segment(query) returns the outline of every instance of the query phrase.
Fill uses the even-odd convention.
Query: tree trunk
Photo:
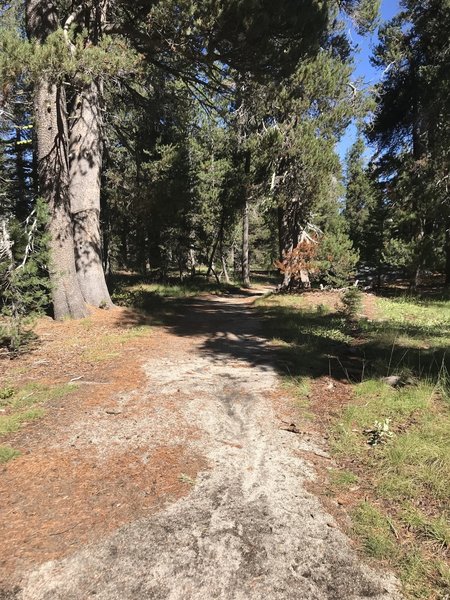
[[[235,277],[237,272],[236,265],[235,248],[235,244],[234,239],[230,250],[230,260],[233,272],[233,276]]]
[[[242,249],[242,279],[244,287],[250,287],[250,281],[249,258],[249,208],[248,201],[246,198],[243,213],[243,226]]]
[[[285,249],[285,240],[284,223],[284,219],[283,208],[280,206],[278,206],[277,211],[278,236],[278,242],[279,260],[282,261],[284,257],[283,258],[283,253]]]
[[[447,218],[446,224],[445,239],[445,284],[450,287],[450,218]]]
[[[220,231],[219,231],[213,244],[209,260],[208,261],[207,272],[206,277],[209,278],[212,272],[215,276],[214,269],[214,259],[219,242],[220,236]]]
[[[214,242],[209,261],[208,262],[207,277],[209,278],[212,271],[217,280],[217,276],[214,270],[214,260],[215,256],[218,246],[222,247],[223,235],[225,223],[225,216],[222,211],[221,219],[217,233],[217,235]]]
[[[67,317],[80,318],[88,314],[77,279],[74,255],[74,243],[70,209],[69,186],[69,172],[67,150],[67,122],[65,93],[62,86],[52,83],[43,77],[36,85],[34,94],[35,130],[37,145],[37,166],[39,193],[47,202],[49,211],[50,257],[50,278],[55,319],[62,319]],[[49,34],[57,28],[57,18],[55,6],[46,0],[29,0],[26,5],[27,29],[29,37],[42,43]]]
[[[291,273],[289,269],[284,270],[283,279],[281,286],[282,291],[283,290],[287,290],[290,287],[292,278]]]
[[[418,290],[421,284],[422,269],[420,264],[416,266],[412,283],[413,290],[416,291]]]
[[[309,273],[306,269],[302,269],[300,272],[300,280],[303,287],[307,289],[311,288],[311,284],[310,280]]]
[[[197,266],[195,251],[193,247],[190,247],[188,251],[187,263],[191,278],[194,278],[196,274],[196,264]]]
[[[283,206],[278,206],[278,234],[280,261],[283,262],[286,256],[290,254],[298,242],[298,235],[296,236],[297,229],[294,225],[294,220],[296,216],[295,211],[292,210],[292,205],[288,204]],[[293,283],[293,278],[290,268],[286,268],[283,274],[283,280],[280,287],[283,291],[289,289]]]
[[[243,216],[242,252],[242,280],[244,287],[251,287],[250,277],[249,250],[249,194],[250,178],[251,156],[251,152],[247,149],[244,154],[244,168],[245,178]]]
[[[230,280],[228,271],[226,257],[222,251],[221,256],[222,266],[222,270],[224,277],[225,282],[228,286],[230,284]]]
[[[102,127],[100,109],[100,91],[97,83],[93,82],[84,87],[76,99],[72,119],[69,150],[70,158],[70,198],[74,232],[75,256],[78,279],[84,299],[89,305],[106,307],[112,305],[104,274],[101,248],[100,225],[100,198],[102,155]]]
[[[24,157],[23,153],[25,149],[20,144],[22,137],[20,128],[16,128],[16,138],[15,136],[16,146],[15,150],[16,154],[16,159],[15,161],[16,165],[17,187],[16,191],[17,195],[17,199],[15,209],[15,215],[21,222],[27,217],[30,211],[29,196],[27,186],[27,178]]]

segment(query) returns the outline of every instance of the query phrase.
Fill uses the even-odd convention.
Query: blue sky
[[[374,34],[363,37],[360,36],[350,27],[348,34],[353,43],[358,45],[360,51],[356,54],[355,61],[354,79],[363,78],[366,86],[375,84],[380,78],[382,73],[370,64],[370,58],[373,47],[377,44],[378,38],[377,30]],[[337,150],[340,157],[344,159],[347,151],[355,140],[356,134],[356,127],[351,125],[337,146]],[[382,0],[381,7],[381,20],[385,21],[390,19],[399,12],[399,0]]]

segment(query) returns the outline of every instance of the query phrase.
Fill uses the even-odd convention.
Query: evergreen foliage
[[[413,285],[419,286],[424,269],[444,270],[450,282],[449,218],[450,210],[448,191],[449,162],[449,72],[450,6],[447,0],[431,0],[427,2],[404,0],[400,13],[381,28],[379,44],[375,50],[373,60],[375,65],[384,69],[384,78],[377,88],[377,104],[373,121],[368,131],[369,140],[379,146],[375,174],[382,187],[388,216],[387,246],[383,258],[392,264],[406,268]]]
[[[16,353],[26,344],[30,337],[29,325],[32,317],[42,313],[49,304],[50,296],[50,290],[47,270],[48,266],[48,237],[44,230],[48,217],[45,204],[40,200],[36,203],[36,207],[23,224],[12,217],[7,220],[5,216],[0,222],[1,227],[0,234],[0,345],[5,346],[12,352]]]
[[[358,137],[354,144],[348,153],[346,163],[345,219],[347,223],[350,238],[355,248],[359,251],[361,259],[365,262],[371,262],[373,258],[372,249],[368,239],[370,234],[371,224],[376,198],[373,181],[366,166],[364,157],[365,145],[362,138]]]
[[[104,268],[108,271],[132,270],[160,280],[191,277],[201,272],[218,281],[244,277],[247,260],[253,269],[272,269],[274,262],[292,254],[307,234],[318,236],[311,282],[340,287],[356,274],[358,264],[370,270],[380,283],[383,272],[400,268],[417,284],[425,270],[445,272],[450,281],[450,209],[448,203],[449,134],[448,73],[449,6],[447,0],[404,0],[399,16],[380,27],[380,42],[374,53],[374,64],[386,70],[371,99],[353,78],[353,50],[342,15],[347,15],[360,33],[374,31],[380,3],[363,0],[324,3],[311,0],[273,2],[168,0],[110,2],[104,19],[84,0],[72,4],[50,2],[47,30],[27,38],[24,7],[20,1],[0,4],[1,143],[0,176],[3,183],[1,217],[7,219],[9,235],[15,235],[14,219],[22,223],[36,206],[36,198],[44,196],[42,166],[34,149],[39,130],[34,119],[37,91],[44,81],[53,88],[65,114],[59,134],[70,150],[78,142],[70,137],[77,119],[76,110],[90,85],[100,90],[97,110],[101,117],[92,155],[98,162],[101,205],[100,229]],[[369,149],[359,137],[348,155],[343,176],[335,145],[353,120],[363,122],[370,108],[374,114],[366,129]],[[244,244],[243,214],[249,216],[248,251]],[[65,186],[70,186],[70,172],[62,185],[58,202],[64,202]],[[33,297],[39,296],[30,277],[27,285]],[[25,298],[26,310],[40,309]],[[28,0],[26,7],[38,5],[40,0]],[[289,278],[284,271],[284,286],[289,287]]]

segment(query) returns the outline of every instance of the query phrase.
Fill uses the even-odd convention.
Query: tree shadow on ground
[[[291,365],[292,374],[316,377],[328,375],[336,379],[358,381],[368,377],[379,378],[395,373],[403,373],[418,379],[429,379],[435,382],[444,369],[450,369],[450,357],[446,357],[447,345],[450,332],[444,330],[440,324],[427,326],[411,323],[403,324],[392,320],[374,321],[363,320],[358,323],[350,323],[338,313],[320,314],[316,311],[281,307],[262,308],[265,324],[265,330],[270,337],[279,339],[285,346],[280,349],[286,356]],[[434,345],[428,345],[426,340],[432,340]]]
[[[270,366],[286,376],[319,378],[327,375],[338,380],[356,382],[368,377],[377,378],[400,372],[415,378],[436,381],[445,369],[450,370],[450,358],[446,354],[449,333],[439,325],[422,326],[412,323],[402,324],[392,321],[363,321],[358,324],[349,324],[338,312],[323,314],[317,310],[301,310],[289,307],[254,307],[241,297],[225,298],[202,297],[190,298],[163,298],[148,293],[141,304],[143,322],[148,323],[148,315],[153,326],[161,326],[178,336],[195,338],[200,351],[218,360],[233,358],[251,365]],[[128,312],[119,323],[123,326],[138,325],[140,317]],[[423,338],[433,339],[433,345],[427,345]]]
[[[130,296],[138,296],[137,301],[139,304],[139,294],[142,290],[146,295],[151,295],[163,297],[185,297],[203,293],[210,293],[220,295],[241,294],[252,295],[251,290],[245,290],[235,283],[217,282],[200,273],[192,277],[185,277],[181,282],[179,276],[166,276],[163,281],[154,273],[150,273],[146,276],[133,273],[121,272],[109,277],[109,284],[112,296],[119,295],[127,290]],[[269,277],[263,278],[261,274],[261,281],[270,284]],[[153,291],[146,286],[155,286]]]
[[[429,281],[427,285],[423,285],[415,290],[402,279],[393,282],[389,285],[384,285],[376,289],[377,296],[393,299],[397,299],[414,298],[415,302],[427,301],[433,299],[440,301],[450,300],[450,286],[446,285],[440,280],[434,281],[436,280]]]

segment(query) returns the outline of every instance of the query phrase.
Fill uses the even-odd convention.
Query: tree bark
[[[445,284],[450,287],[450,217],[448,217],[446,221],[445,240]]]
[[[212,271],[216,278],[218,277],[214,271],[214,260],[215,256],[218,246],[222,244],[224,227],[225,225],[225,217],[222,211],[221,219],[215,240],[214,241],[210,257],[208,261],[207,278],[209,278]]]
[[[191,278],[194,278],[196,274],[196,264],[197,266],[195,251],[193,247],[190,247],[188,251],[187,263]]]
[[[74,254],[74,243],[70,209],[69,186],[69,170],[67,150],[67,125],[66,100],[63,87],[43,77],[36,85],[34,93],[35,131],[37,143],[37,166],[39,193],[47,202],[49,211],[50,257],[50,276],[54,314],[55,319],[62,319],[67,317],[80,318],[88,314],[77,279]],[[46,0],[28,0],[26,7],[27,31],[30,39],[43,43],[49,33],[57,28],[57,16],[55,6]]]
[[[26,218],[30,211],[29,198],[27,186],[27,178],[25,166],[24,156],[23,154],[24,150],[20,143],[22,140],[21,132],[20,128],[16,128],[16,148],[15,150],[16,154],[15,161],[16,165],[17,185],[16,194],[17,192],[17,200],[15,210],[15,215],[21,222]]]
[[[301,229],[301,204],[299,198],[293,198],[290,202],[278,207],[278,224],[280,261],[282,262],[284,258],[296,248],[303,239],[300,233]],[[289,269],[285,269],[281,285],[281,289],[285,290],[290,288],[295,282],[294,277]],[[299,274],[300,276],[300,282],[303,288],[310,288],[311,284],[309,274],[306,269],[302,269]]]
[[[227,266],[227,262],[225,254],[222,251],[221,256],[222,267],[222,271],[224,278],[225,282],[228,286],[230,283],[230,279]]]
[[[251,161],[251,154],[249,150],[246,150],[244,157],[245,164],[244,162],[245,182],[244,191],[243,222],[242,249],[242,279],[244,287],[250,287],[251,284],[250,279],[249,246],[249,187],[250,183],[249,181]]]
[[[242,249],[242,279],[244,287],[250,287],[250,281],[249,258],[249,207],[248,200],[246,197],[243,212],[243,226]]]
[[[106,283],[103,267],[100,230],[100,199],[102,156],[103,149],[102,138],[102,122],[100,110],[100,91],[96,81],[84,87],[76,98],[70,134],[69,154],[70,158],[70,199],[73,222],[76,269],[80,286],[84,299],[88,304],[99,307],[113,306]]]

